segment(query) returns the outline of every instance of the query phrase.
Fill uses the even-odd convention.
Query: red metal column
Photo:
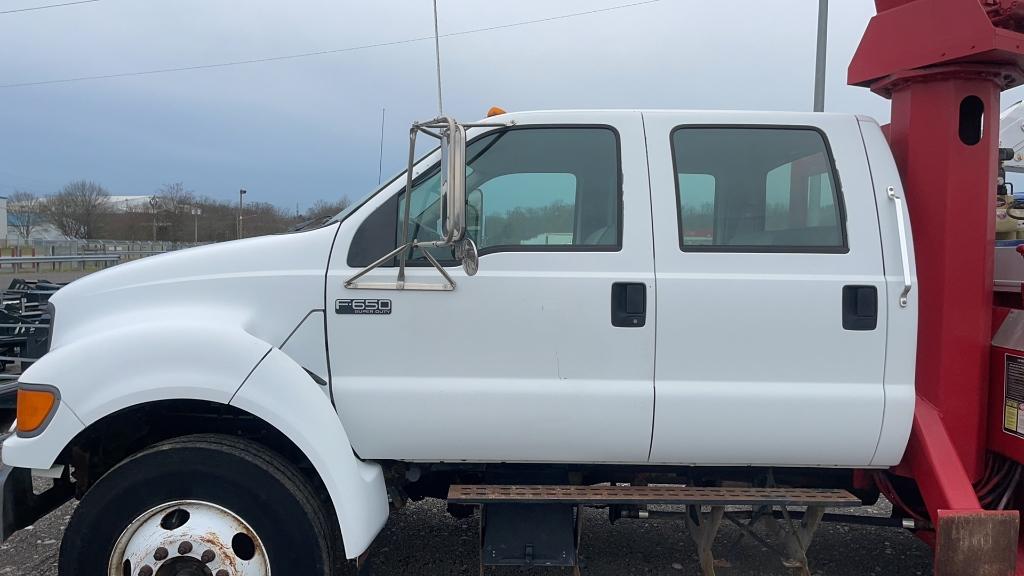
[[[849,81],[892,99],[892,119],[888,138],[901,172],[914,234],[918,280],[919,320],[916,386],[918,398],[911,439],[902,469],[914,476],[936,530],[936,574],[1013,574],[1018,527],[1017,512],[982,511],[971,481],[981,477],[986,450],[986,401],[989,378],[994,234],[994,200],[997,165],[999,92],[1024,80],[1024,36],[1021,32],[1024,14],[1017,0],[876,0],[877,15],[871,20],[849,69]]]
[[[987,411],[987,386],[992,303],[995,191],[999,110],[1000,76],[984,68],[944,67],[898,79],[888,87],[892,98],[892,121],[889,134],[890,144],[900,168],[913,229],[918,274],[919,322],[917,375],[916,382],[918,396],[940,410],[943,425],[971,479],[979,478],[983,471],[985,448],[984,417]],[[984,122],[980,141],[965,143],[960,138],[961,122]],[[979,98],[984,110],[983,120],[962,118],[961,105],[969,98]]]

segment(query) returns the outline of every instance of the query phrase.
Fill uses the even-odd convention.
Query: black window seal
[[[825,131],[816,126],[808,125],[764,124],[682,124],[674,127],[669,134],[670,153],[672,157],[677,223],[677,231],[679,248],[682,252],[701,253],[744,253],[767,254],[793,253],[802,254],[846,254],[850,252],[847,231],[847,217],[843,187],[836,165],[830,141]],[[675,136],[677,132],[686,129],[732,129],[799,130],[816,132],[821,138],[824,145],[834,185],[842,240],[842,244],[828,246],[812,245],[685,245],[684,240],[681,193],[679,186],[677,154],[675,148]]]
[[[624,230],[624,178],[622,164],[621,136],[617,128],[611,124],[589,123],[557,123],[555,124],[532,124],[514,125],[484,132],[467,141],[467,146],[484,137],[508,132],[518,130],[557,129],[602,129],[610,131],[615,138],[617,168],[616,172],[618,201],[617,206],[617,238],[615,244],[597,245],[496,245],[479,249],[478,253],[480,257],[495,253],[568,253],[591,252],[596,253],[621,252],[623,246]],[[439,168],[439,161],[414,179],[413,187],[432,176]],[[406,263],[406,267],[418,267],[431,265],[424,259],[409,259]],[[439,259],[439,263],[446,268],[460,266],[461,262],[449,259]],[[402,195],[404,188],[397,193]]]

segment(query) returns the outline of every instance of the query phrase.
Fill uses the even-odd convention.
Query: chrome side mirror
[[[448,126],[440,130],[441,168],[441,191],[445,209],[443,221],[444,242],[450,245],[463,239],[465,235],[466,211],[466,195],[465,188],[466,166],[465,162],[466,140],[465,128],[453,120],[448,119]]]
[[[457,284],[428,250],[422,250],[422,254],[444,279],[441,283],[407,283],[405,279],[406,260],[414,248],[453,247],[456,257],[462,261],[463,268],[468,276],[475,275],[479,268],[479,257],[475,243],[466,234],[467,199],[466,194],[466,127],[507,127],[510,123],[486,123],[460,124],[450,117],[441,117],[424,123],[414,123],[410,131],[410,143],[404,203],[404,213],[401,245],[363,269],[345,282],[345,287],[353,289],[428,290],[454,290]],[[440,185],[442,197],[442,239],[434,241],[420,241],[409,236],[410,211],[416,138],[420,132],[440,140],[441,159],[440,166]],[[361,277],[396,257],[399,259],[398,278],[393,282],[358,282]]]

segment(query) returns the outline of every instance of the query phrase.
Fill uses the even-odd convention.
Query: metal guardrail
[[[175,250],[124,250],[112,249],[101,252],[95,252],[95,254],[117,255],[128,256],[145,256],[162,254]]]
[[[21,269],[27,265],[39,270],[41,264],[51,264],[55,270],[64,263],[79,264],[84,268],[87,263],[101,263],[105,266],[119,263],[123,256],[116,254],[98,254],[92,255],[46,256],[0,256],[0,268],[9,264],[14,271]]]
[[[132,241],[88,240],[84,241],[52,242],[43,241],[25,245],[15,245],[5,246],[0,254],[0,266],[10,266],[15,270],[28,268],[37,271],[41,271],[41,265],[48,264],[48,268],[57,271],[64,262],[82,266],[93,261],[106,265],[119,263],[112,258],[119,257],[119,262],[132,261],[141,258],[208,244],[209,242],[199,243]],[[2,253],[10,251],[11,256],[2,256]]]
[[[0,266],[7,264],[15,265],[20,264],[51,263],[61,263],[70,262],[74,263],[85,262],[116,262],[121,259],[121,255],[111,254],[104,255],[86,255],[64,256],[0,256]]]

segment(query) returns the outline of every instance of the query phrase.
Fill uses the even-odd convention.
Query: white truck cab
[[[314,230],[215,245],[145,259],[82,278],[55,294],[51,350],[21,376],[24,390],[54,399],[43,420],[30,429],[21,425],[3,445],[3,495],[22,493],[31,469],[58,478],[49,501],[0,497],[0,532],[5,537],[73,494],[82,499],[62,546],[61,574],[152,573],[173,561],[187,570],[203,558],[198,542],[245,535],[254,545],[224,546],[206,566],[215,574],[326,573],[365,552],[393,507],[410,497],[443,496],[448,484],[492,481],[497,475],[565,473],[555,483],[626,482],[640,470],[706,482],[768,472],[782,483],[851,488],[850,469],[893,467],[903,458],[913,415],[917,321],[912,246],[899,175],[879,126],[869,118],[838,114],[628,110],[523,112],[493,116],[476,125],[434,123],[413,129],[441,128],[442,146],[364,200]]]

